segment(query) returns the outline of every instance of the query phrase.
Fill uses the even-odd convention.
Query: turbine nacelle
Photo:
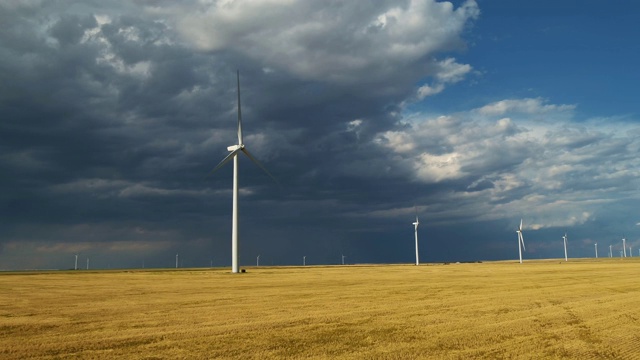
[[[242,144],[238,145],[234,145],[227,147],[227,150],[230,152],[237,151],[235,150],[240,150],[244,149],[245,146]]]

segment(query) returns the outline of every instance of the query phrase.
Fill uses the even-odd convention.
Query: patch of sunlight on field
[[[507,359],[528,358],[620,359],[640,357],[640,283],[636,280],[640,266],[640,258],[569,261],[530,261],[521,265],[514,262],[412,266],[407,265],[377,266],[250,268],[246,274],[230,274],[227,269],[164,271],[94,271],[0,274],[0,359],[114,358],[158,359],[179,358],[236,358],[261,359],[278,358],[353,359],[372,358],[391,359],[432,358],[436,359],[501,358]]]

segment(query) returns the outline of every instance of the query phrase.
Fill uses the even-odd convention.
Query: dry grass
[[[243,358],[248,359],[290,358],[341,359],[383,358],[394,359],[424,358],[447,359],[489,358],[532,358],[619,359],[640,357],[640,283],[637,279],[640,258],[569,262],[551,261],[528,262],[522,265],[511,262],[419,266],[390,266],[275,268],[248,269],[248,273],[233,275],[224,270],[64,272],[0,274],[0,359],[114,358],[165,359]]]

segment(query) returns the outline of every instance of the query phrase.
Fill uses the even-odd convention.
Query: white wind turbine
[[[562,237],[564,242],[564,246],[565,262],[569,261],[568,260],[567,255],[567,234],[565,233],[563,237]]]
[[[597,245],[599,244],[595,243],[594,245],[595,249],[595,257],[598,258],[598,250]]]
[[[612,245],[609,245],[609,257],[612,258]]]
[[[522,262],[522,250],[526,250],[523,238],[522,232],[523,220],[521,219],[520,225],[516,232],[517,232],[518,236],[519,260],[521,264]]]
[[[74,270],[78,270],[78,254],[75,254],[75,263]]]
[[[240,99],[240,92],[239,71],[237,71],[237,110],[238,116],[237,127],[238,125],[237,133],[238,143],[227,147],[227,149],[230,153],[209,173],[209,175],[215,172],[232,159],[234,165],[233,169],[232,222],[232,273],[239,273],[238,256],[238,162],[239,158],[238,155],[241,151],[243,153],[277,183],[276,179],[267,171],[265,167],[256,160],[249,152],[246,148],[243,142],[242,131],[241,104]]]
[[[416,266],[420,265],[419,264],[419,260],[418,243],[418,232],[419,222],[417,214],[417,208],[416,211],[416,221],[412,224],[414,225],[415,243],[415,256]]]
[[[626,257],[626,238],[623,237],[622,241],[623,243],[623,254],[624,256],[622,257]]]

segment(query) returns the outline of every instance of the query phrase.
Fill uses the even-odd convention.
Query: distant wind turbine
[[[303,256],[303,266],[306,266],[306,256]]]
[[[612,258],[612,245],[609,245],[609,257]]]
[[[596,243],[594,244],[595,248],[595,257],[598,258],[598,249],[597,245],[599,244]]]
[[[259,267],[259,263],[260,255],[258,255],[256,261],[256,267]]]
[[[567,255],[567,234],[565,233],[563,237],[564,242],[564,246],[565,262],[569,261],[568,260]]]
[[[622,241],[623,243],[623,254],[625,258],[626,256],[626,238],[623,237]]]
[[[86,265],[86,269],[89,270],[89,258],[87,258]]]
[[[632,246],[629,246],[629,251],[630,249],[629,253],[629,257],[632,257]]]
[[[419,222],[417,214],[417,208],[416,211],[416,221],[412,224],[414,225],[415,241],[415,258],[416,266],[420,265],[419,264],[419,260],[418,243],[418,232]]]
[[[78,254],[75,254],[75,263],[74,270],[78,270]]]
[[[177,252],[176,256],[176,260],[175,267],[178,268],[179,255]]]
[[[265,167],[256,160],[249,152],[246,148],[243,142],[242,131],[240,92],[239,71],[237,71],[237,111],[238,115],[237,128],[237,133],[238,143],[226,148],[230,153],[212,170],[210,171],[209,175],[215,172],[232,159],[234,164],[233,171],[232,219],[232,273],[239,273],[238,256],[238,161],[239,159],[238,155],[241,151],[253,162],[277,183],[276,179],[267,171]]]
[[[523,220],[521,219],[520,225],[516,232],[517,232],[518,236],[519,259],[519,260],[522,265],[522,250],[526,250],[523,238],[522,231],[523,224]]]
[[[342,258],[342,265],[345,265],[345,257],[347,257],[343,254],[341,254]]]

